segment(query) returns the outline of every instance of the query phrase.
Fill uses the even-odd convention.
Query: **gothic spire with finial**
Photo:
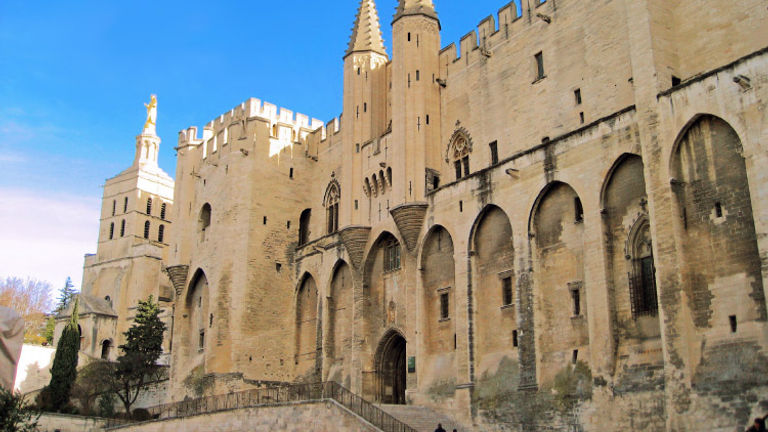
[[[437,15],[432,0],[399,0],[399,3],[396,9],[396,13],[393,20],[395,21],[404,16],[411,15],[423,15],[437,19]]]
[[[380,26],[379,19],[374,0],[361,0],[349,45],[346,55],[356,52],[372,51],[386,56],[386,52],[383,41]]]

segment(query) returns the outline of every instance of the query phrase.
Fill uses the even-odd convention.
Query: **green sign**
[[[408,365],[408,373],[415,373],[416,371],[416,358],[412,356],[408,358],[407,367]]]

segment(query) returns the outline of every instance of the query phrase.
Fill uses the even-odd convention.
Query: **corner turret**
[[[393,23],[402,17],[410,15],[424,15],[431,18],[438,19],[432,0],[399,0],[395,15],[393,19]]]

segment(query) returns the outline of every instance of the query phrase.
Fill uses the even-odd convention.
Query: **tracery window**
[[[339,227],[339,209],[340,193],[338,185],[336,182],[332,182],[329,186],[326,192],[325,203],[327,222],[327,233],[330,234],[337,232]]]
[[[637,222],[630,234],[629,250],[631,263],[630,286],[630,297],[633,317],[646,316],[656,316],[658,312],[658,306],[655,279],[655,269],[652,251],[652,240],[648,221],[644,219]]]
[[[455,171],[456,181],[468,176],[470,173],[470,160],[469,156],[472,150],[472,146],[470,138],[463,128],[456,131],[451,139],[446,157],[446,162],[452,162]]]
[[[396,239],[392,239],[385,245],[384,266],[384,271],[388,272],[398,270],[401,268],[401,248],[399,243]]]

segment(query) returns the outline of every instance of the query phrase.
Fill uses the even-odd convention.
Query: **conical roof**
[[[413,15],[420,14],[429,16],[437,19],[437,15],[432,0],[399,0],[399,3],[396,9],[396,13],[394,17],[394,20],[406,15]]]
[[[361,0],[349,45],[346,55],[356,52],[372,51],[386,56],[386,51],[383,42],[379,19],[374,0]]]

